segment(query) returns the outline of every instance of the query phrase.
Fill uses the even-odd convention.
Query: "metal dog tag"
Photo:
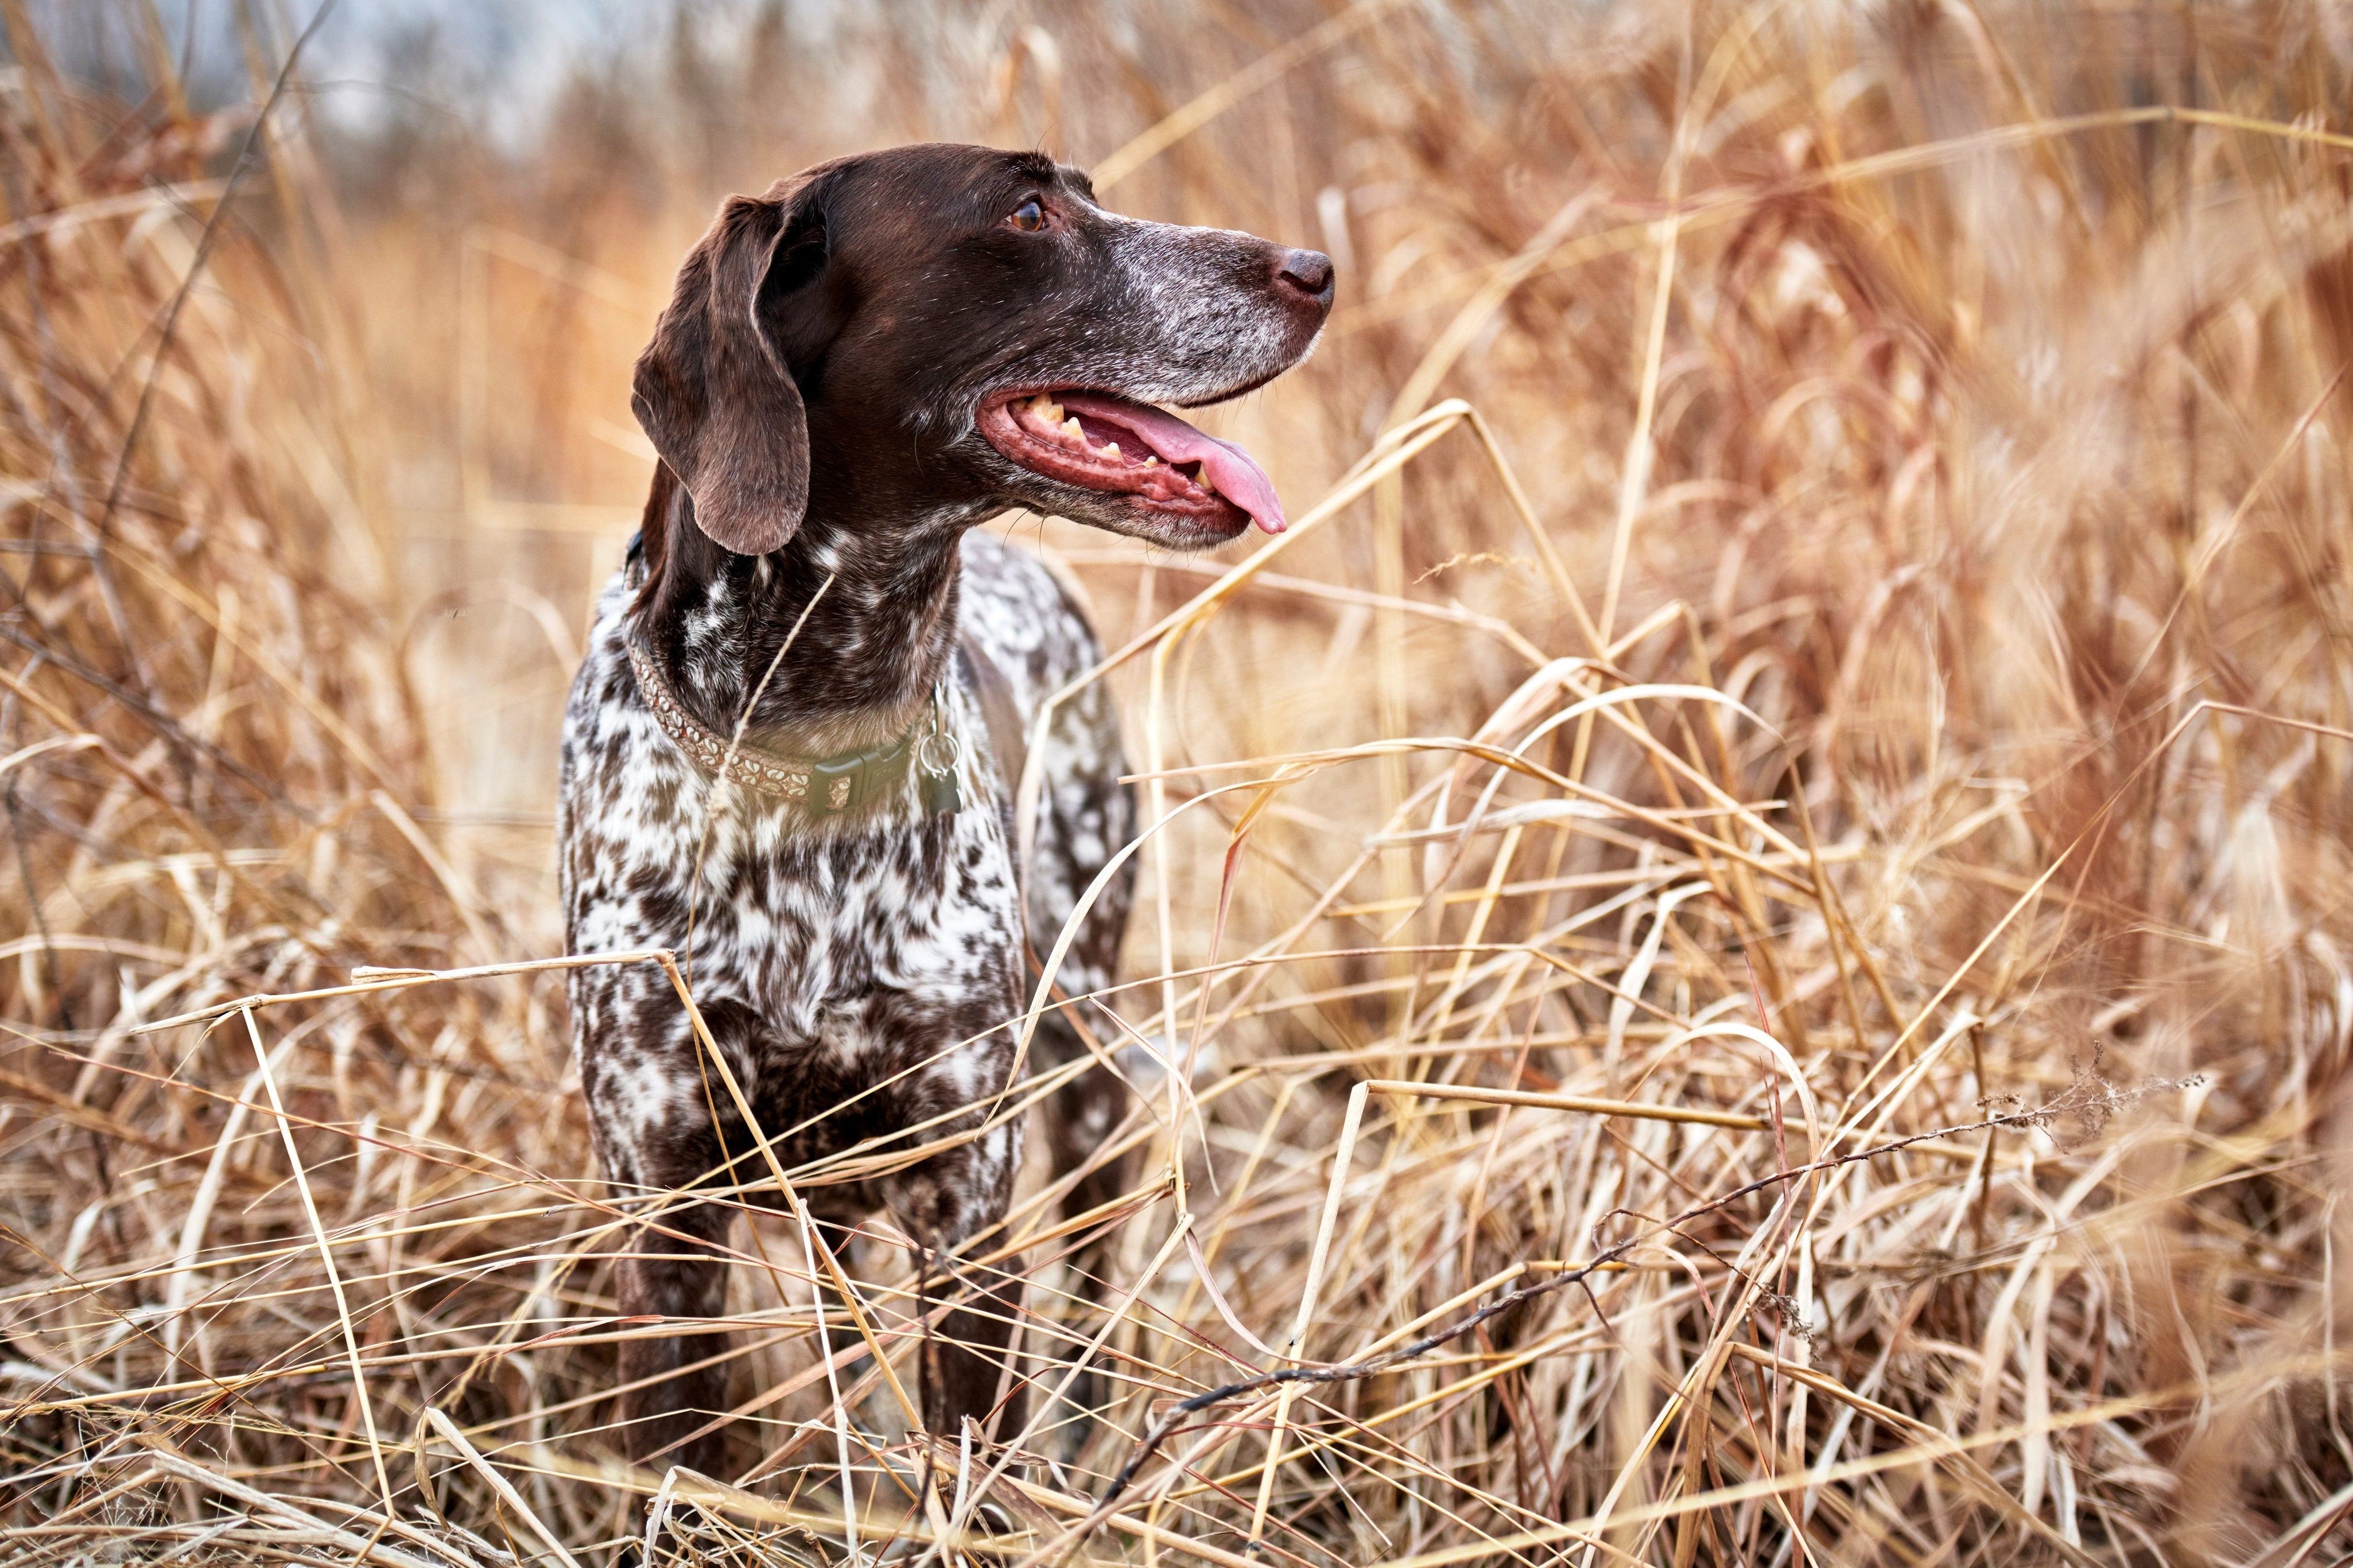
[[[912,760],[919,777],[922,803],[929,817],[955,815],[963,805],[959,775],[963,752],[962,740],[948,724],[945,677],[934,687],[931,702],[931,730],[916,742]]]
[[[962,809],[960,784],[955,770],[935,773],[924,770],[922,774],[922,799],[924,809],[930,816],[952,816]]]

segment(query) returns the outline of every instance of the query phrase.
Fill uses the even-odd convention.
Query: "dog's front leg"
[[[716,1425],[727,1409],[727,1336],[720,1331],[682,1332],[671,1325],[723,1315],[727,1265],[723,1253],[733,1213],[728,1207],[706,1203],[688,1203],[657,1213],[617,1267],[619,1307],[623,1319],[660,1318],[662,1325],[635,1324],[619,1345],[620,1415],[626,1453],[632,1461],[660,1471],[675,1464],[725,1480],[726,1430]]]
[[[650,989],[633,994],[607,972],[584,971],[573,992],[574,1015],[581,1021],[580,1058],[601,1161],[617,1193],[644,1203],[625,1236],[615,1275],[619,1312],[625,1321],[617,1359],[622,1448],[630,1460],[660,1470],[677,1463],[724,1479],[725,1432],[711,1426],[727,1410],[727,1337],[698,1327],[724,1314],[728,1239],[735,1205],[707,1196],[732,1151],[745,1151],[751,1142],[733,1118],[715,1126],[700,1058],[675,999]],[[740,1009],[714,1001],[704,1011],[732,1041],[747,1032]]]
[[[1017,1363],[1016,1332],[1023,1310],[1023,1262],[1018,1256],[983,1262],[955,1257],[955,1248],[1004,1218],[1019,1160],[1018,1121],[995,1127],[886,1182],[886,1197],[893,1215],[929,1256],[924,1262],[933,1300],[952,1294],[963,1299],[926,1337],[923,1385],[924,1424],[935,1435],[954,1439],[967,1415],[980,1423],[987,1435],[1008,1443],[1018,1437],[1025,1417],[1027,1385]]]
[[[1009,1443],[1017,1438],[1026,1416],[1028,1389],[1014,1350],[1015,1332],[1023,1309],[1023,1261],[1018,1255],[984,1265],[956,1261],[948,1271],[939,1269],[945,1249],[933,1249],[933,1283],[935,1293],[955,1289],[966,1299],[944,1318],[930,1345],[933,1357],[924,1392],[926,1428],[944,1436],[957,1434],[966,1415],[980,1423],[986,1435]]]

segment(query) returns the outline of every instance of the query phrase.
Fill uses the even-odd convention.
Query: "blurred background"
[[[1248,229],[1335,254],[1349,279],[1330,334],[1312,366],[1278,388],[1207,416],[1210,428],[1250,445],[1296,506],[1318,494],[1385,426],[1434,328],[1487,278],[1481,268],[1535,234],[1609,227],[1567,143],[1505,151],[1515,110],[1557,62],[1593,48],[1641,50],[1657,19],[1600,8],[1438,12],[1399,26],[1395,7],[1075,8],[1050,17],[985,6],[343,4],[318,26],[265,138],[280,160],[248,186],[231,230],[309,275],[284,280],[313,314],[285,324],[335,381],[338,478],[398,597],[396,633],[423,708],[438,806],[461,851],[518,874],[546,869],[545,842],[505,829],[546,819],[561,701],[587,602],[638,521],[653,458],[627,407],[628,369],[669,290],[670,272],[725,196],[857,149],[923,139],[1034,146],[1089,166],[1206,92],[1226,91],[1197,130],[1115,180],[1105,199],[1137,216]],[[184,5],[28,5],[59,72],[131,106],[168,69],[193,147],[180,173],[216,167],[244,138],[267,72],[297,37],[294,9]],[[1106,637],[1200,584],[1189,564],[1159,584],[1145,554],[1110,538],[1051,536],[1107,569]],[[1500,522],[1457,515],[1416,520],[1385,573],[1409,577],[1459,556]],[[1607,510],[1615,460],[1554,427],[1543,459]],[[1453,571],[1508,611],[1524,569],[1472,560]],[[1234,697],[1282,733],[1287,713],[1236,659]],[[1394,76],[1401,48],[1446,65],[1441,86]],[[1477,180],[1433,206],[1425,180],[1440,168]],[[1510,311],[1567,309],[1541,284],[1520,291]],[[1389,626],[1389,671],[1415,655],[1410,624]],[[1487,362],[1508,312],[1455,352]],[[1335,543],[1373,580],[1372,550],[1362,538]],[[1343,618],[1347,647],[1366,637],[1362,609]],[[1542,109],[1562,136],[1580,111]],[[1556,221],[1582,194],[1585,223]]]
[[[1184,1537],[1318,1562],[2329,1563],[2353,1551],[2353,1451],[2342,1412],[2343,1073],[2353,1032],[2353,8],[2322,0],[1168,0],[681,4],[259,0],[0,0],[9,54],[0,89],[0,762],[12,839],[0,879],[8,1341],[18,1527],[83,1500],[90,1531],[195,1526],[185,1497],[110,1468],[143,1426],[269,1491],[370,1501],[483,1562],[504,1498],[450,1454],[385,1460],[443,1406],[526,1479],[534,1513],[584,1552],[641,1525],[636,1501],[587,1485],[610,1369],[605,1252],[557,984],[544,976],[265,1013],[301,1139],[251,1109],[261,1035],[132,1030],[241,994],[336,984],[359,964],[431,969],[556,953],[551,829],[556,727],[593,594],[617,563],[653,469],[627,386],[676,264],[721,201],[827,157],[918,139],[1039,147],[1092,170],[1107,206],[1320,247],[1339,264],[1339,305],[1310,363],[1204,421],[1260,457],[1297,519],[1423,414],[1441,437],[1333,512],[1223,609],[1115,673],[1138,767],[1229,766],[1345,750],[1266,802],[1202,801],[1147,855],[1122,1016],[1204,1044],[1197,1141],[1134,1123],[1196,1181],[1208,1250],[1150,1265],[1166,1227],[1132,1225],[1118,1266],[1152,1319],[1118,1341],[1129,1383],[1065,1479],[1092,1498],[1166,1401],[1229,1374],[1192,1363],[1239,1318],[1274,1344],[1296,1307],[1349,1086],[1367,1077],[1673,1100],[1796,1120],[1804,1095],[1856,1140],[1974,1128],[1852,1169],[1792,1211],[1768,1194],[1666,1238],[1586,1297],[1549,1295],[1466,1347],[1459,1386],[1418,1369],[1333,1394],[1324,1458],[1271,1470],[1263,1406],[1169,1506]],[[1603,1222],[1662,1216],[1803,1157],[1764,1136],[1471,1110],[1388,1116],[1376,1100],[1324,1291],[1333,1357],[1597,1249]],[[990,524],[1070,568],[1114,647],[1207,588],[1251,548],[1183,559],[1026,515]],[[1525,737],[1551,723],[1483,832],[1449,837],[1488,778],[1423,737]],[[744,1440],[745,1474],[832,1428],[787,1400]],[[826,1555],[800,1522],[705,1543],[763,1563]],[[798,1340],[745,1360],[746,1399],[806,1370]],[[1198,774],[1154,785],[1155,816],[1195,801]],[[1092,1550],[1176,1551],[1113,1531]],[[525,1323],[565,1344],[508,1353]],[[317,1210],[288,1188],[299,1144]]]

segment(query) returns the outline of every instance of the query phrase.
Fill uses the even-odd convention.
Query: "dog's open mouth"
[[[1129,399],[1103,392],[1070,390],[1019,395],[988,403],[978,420],[981,434],[1008,459],[1048,478],[1090,489],[1128,495],[1148,507],[1233,533],[1247,526],[1244,515],[1271,535],[1287,526],[1271,482],[1258,464],[1240,447],[1207,435],[1176,416]]]

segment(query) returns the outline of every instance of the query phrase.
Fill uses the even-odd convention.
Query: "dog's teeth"
[[[1193,481],[1203,489],[1213,495],[1219,493],[1212,480],[1206,463],[1198,465]]]
[[[1158,460],[1155,455],[1147,455],[1142,461],[1142,466],[1147,468],[1158,465]]]
[[[1084,439],[1083,430],[1079,420],[1074,416],[1071,416],[1062,422],[1060,428],[1063,434],[1082,443]]]
[[[1110,458],[1116,458],[1122,456],[1121,448],[1115,441],[1105,445],[1102,449],[1103,455]]]
[[[1044,399],[1041,394],[1041,402],[1043,405],[1040,410],[1041,416],[1050,424],[1059,425],[1062,423],[1064,418],[1064,410],[1059,404]]]

